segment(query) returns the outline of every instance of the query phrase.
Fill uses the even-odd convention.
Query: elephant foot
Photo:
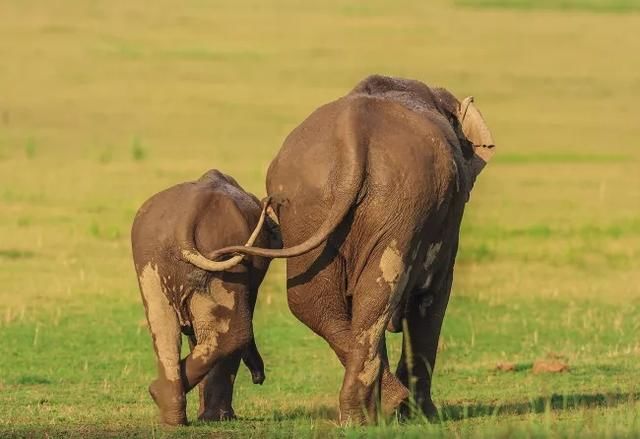
[[[148,389],[150,394],[160,411],[160,419],[161,423],[171,426],[183,425],[187,425],[186,408],[186,399],[180,382],[163,382],[156,380],[151,383]]]
[[[229,407],[230,408],[210,409],[205,411],[200,414],[198,418],[199,420],[207,422],[215,422],[233,420],[237,418],[234,412],[233,408]]]
[[[378,413],[377,402],[375,396],[370,393],[365,396],[368,390],[359,384],[343,386],[340,397],[340,424],[344,426],[354,426],[373,425],[377,423]]]
[[[440,418],[437,408],[430,398],[423,400],[421,404],[419,404],[420,410],[423,416],[426,417],[429,422],[434,423],[439,422]],[[400,406],[398,410],[398,415],[401,420],[407,420],[417,415],[416,411],[417,407],[408,401],[404,401]]]
[[[437,408],[430,398],[422,402],[421,408],[424,415],[430,422],[434,423],[440,420],[439,414]]]
[[[367,425],[367,420],[364,414],[362,409],[354,410],[350,410],[340,409],[340,425],[344,427],[359,426]]]
[[[410,393],[406,386],[394,375],[387,370],[383,371],[382,382],[381,409],[383,416],[387,417],[393,415],[403,402],[405,402],[410,395]]]

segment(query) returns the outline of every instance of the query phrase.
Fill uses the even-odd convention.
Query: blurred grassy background
[[[635,11],[640,9],[640,1],[636,0],[455,0],[456,4],[468,6],[500,8],[540,9],[579,10],[602,12],[622,12]]]
[[[6,0],[0,6],[0,408],[0,434],[159,434],[194,435],[221,432],[292,435],[360,434],[506,435],[639,434],[637,365],[640,355],[640,187],[637,101],[640,96],[640,18],[637,1],[570,0],[559,2],[511,0],[399,1],[205,1],[138,3],[124,0],[52,3]],[[194,179],[211,167],[233,174],[245,188],[262,197],[266,170],[286,134],[317,106],[341,96],[371,72],[403,76],[448,88],[460,97],[473,93],[498,142],[498,154],[477,183],[464,220],[454,293],[446,320],[434,392],[447,421],[439,425],[390,425],[367,430],[334,429],[341,370],[329,347],[293,318],[286,307],[283,263],[275,262],[260,294],[256,318],[257,338],[267,365],[267,381],[263,387],[251,386],[246,371],[240,373],[235,406],[241,421],[162,432],[155,429],[156,411],[145,390],[155,371],[130,255],[128,232],[135,211],[148,196],[175,183]],[[571,366],[569,374],[532,375],[531,362],[551,354],[562,355]],[[498,360],[518,363],[518,372],[498,373],[492,370]],[[390,337],[396,355],[398,338]]]

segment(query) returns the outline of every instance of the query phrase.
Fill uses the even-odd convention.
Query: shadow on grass
[[[539,396],[527,401],[504,402],[468,404],[444,404],[441,409],[441,418],[445,421],[456,421],[470,418],[507,415],[519,415],[535,413],[544,413],[548,411],[560,411],[587,408],[612,407],[622,404],[640,400],[640,392],[631,393],[627,392],[617,393],[575,394],[554,394],[547,396]]]
[[[312,419],[337,420],[339,416],[337,407],[322,405],[312,407],[297,407],[285,412],[277,410],[273,413],[272,419],[275,421],[279,421],[299,419]]]
[[[440,417],[442,421],[457,421],[472,418],[546,413],[548,411],[558,411],[604,407],[612,407],[631,402],[640,401],[640,392],[618,392],[620,393],[570,394],[554,394],[546,396],[539,396],[526,401],[498,401],[489,403],[449,404],[442,404],[440,411]],[[246,422],[261,421],[285,421],[307,419],[335,421],[339,419],[338,408],[333,406],[320,405],[315,407],[296,407],[286,411],[276,410],[271,417],[260,419],[241,419]]]
[[[117,420],[111,425],[74,425],[73,423],[52,425],[0,425],[0,437],[62,437],[66,438],[143,437],[234,437],[238,435],[273,436],[293,437],[308,428],[304,420],[325,420],[330,422],[314,425],[313,435],[320,437],[331,436],[337,424],[338,415],[336,407],[321,405],[314,407],[299,407],[286,411],[275,411],[272,415],[261,418],[241,418],[237,420],[217,423],[203,423],[197,422],[185,427],[163,427],[154,423],[145,425],[129,420],[121,425]],[[460,421],[466,419],[490,416],[495,417],[589,408],[610,407],[640,401],[640,392],[633,393],[612,393],[578,394],[540,396],[527,401],[466,404],[446,404],[441,408],[442,421]]]

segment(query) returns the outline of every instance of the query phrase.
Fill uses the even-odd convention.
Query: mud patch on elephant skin
[[[428,247],[427,252],[423,266],[424,271],[427,275],[425,280],[421,286],[421,289],[426,290],[431,286],[433,279],[433,273],[431,268],[435,261],[439,253],[442,246],[442,242],[436,242],[438,243],[433,243]]]
[[[179,380],[179,359],[180,328],[176,314],[165,294],[157,267],[149,263],[143,269],[139,278],[142,294],[145,304],[150,331],[155,345],[159,361],[162,365],[167,379],[171,381]]]
[[[196,335],[197,343],[192,352],[192,357],[194,360],[201,359],[205,362],[214,353],[218,346],[218,335],[229,332],[230,322],[230,318],[216,318],[215,320],[199,321],[193,321],[194,330]]]
[[[356,337],[356,343],[363,345],[369,344],[369,357],[373,357],[377,351],[378,347],[376,343],[373,343],[381,336],[386,325],[386,321],[388,320],[388,310],[385,310],[371,326],[367,329],[360,332]]]
[[[377,278],[377,283],[382,286],[386,283],[389,289],[391,310],[395,309],[401,299],[408,282],[412,267],[411,263],[405,271],[405,265],[403,261],[402,255],[397,247],[397,241],[393,240],[383,253],[379,265],[382,275]],[[412,264],[417,252],[414,251],[412,255]]]
[[[367,356],[364,363],[362,371],[358,374],[358,378],[364,386],[370,386],[378,375],[380,365],[379,348],[379,342],[383,332],[386,327],[389,316],[387,308],[379,317],[374,324],[356,336],[356,342],[364,347],[368,346]]]
[[[438,242],[430,245],[427,251],[427,253],[423,267],[424,266],[425,271],[428,271],[433,264],[442,246],[442,242]]]
[[[210,289],[211,289],[212,298],[216,305],[226,308],[230,310],[234,309],[235,305],[235,292],[225,288],[223,282],[217,278],[212,281]]]
[[[358,379],[363,385],[368,387],[375,381],[379,374],[380,367],[381,361],[378,355],[371,359],[367,359],[364,364],[362,371],[358,375]]]
[[[377,279],[378,283],[385,282],[394,290],[399,278],[404,271],[404,266],[401,254],[397,247],[397,241],[393,240],[383,253],[380,262],[380,268],[383,275]]]
[[[216,307],[216,303],[208,293],[200,291],[195,291],[191,296],[189,306],[194,321],[205,321],[214,318],[214,311]]]
[[[422,290],[424,290],[428,289],[431,285],[433,278],[433,274],[431,273],[430,272],[427,276],[427,277],[421,287]]]
[[[387,284],[392,295],[399,295],[406,286],[408,280],[408,276],[411,266],[406,272],[402,256],[399,249],[397,247],[397,241],[393,240],[383,253],[379,265],[382,275],[376,279],[379,285]]]

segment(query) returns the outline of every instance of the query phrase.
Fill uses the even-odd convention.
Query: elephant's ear
[[[458,118],[462,126],[463,132],[467,139],[473,144],[475,154],[486,163],[491,159],[495,151],[495,144],[490,131],[482,115],[478,109],[474,104],[474,98],[470,96],[464,99],[460,105]]]

